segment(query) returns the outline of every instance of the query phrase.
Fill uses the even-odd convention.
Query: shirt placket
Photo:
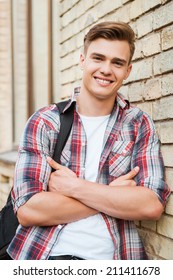
[[[85,131],[80,118],[77,112],[75,112],[74,115],[74,121],[72,137],[71,148],[71,165],[72,169],[76,174],[79,177],[84,179],[85,177],[85,169],[86,159],[87,143],[87,139]]]
[[[79,120],[81,124],[81,158],[80,167],[81,165],[80,172],[80,178],[85,179],[86,162],[87,146],[87,139],[85,131],[81,120]]]

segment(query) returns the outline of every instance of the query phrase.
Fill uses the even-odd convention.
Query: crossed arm
[[[76,177],[75,173],[66,167],[60,165],[50,158],[48,158],[49,165],[56,170],[56,171],[51,174],[49,184],[49,191],[36,194],[29,199],[24,205],[20,207],[17,213],[19,221],[23,226],[45,226],[63,224],[86,218],[99,212],[102,212],[111,216],[122,219],[136,220],[153,219],[159,219],[159,218],[163,211],[163,206],[153,191],[144,187],[137,187],[135,182],[133,179],[139,171],[138,166],[132,170],[127,174],[122,176],[115,180],[109,185],[103,185],[87,181]]]

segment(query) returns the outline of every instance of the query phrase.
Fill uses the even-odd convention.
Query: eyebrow
[[[124,59],[116,57],[115,57],[111,60],[114,62],[120,62],[124,64],[129,63]],[[106,56],[102,54],[94,52],[95,53],[91,53],[91,58],[93,56],[97,56],[101,58],[105,59]]]

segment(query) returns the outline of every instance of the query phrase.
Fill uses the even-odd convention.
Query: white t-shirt
[[[59,235],[57,242],[52,251],[51,255],[66,255],[68,254],[77,256],[86,259],[113,259],[114,245],[111,237],[109,233],[106,225],[101,214],[97,214],[90,217],[74,222],[69,223],[64,227]],[[85,169],[85,179],[89,181],[95,182],[97,178],[99,164],[101,153],[103,149],[103,140],[105,132],[109,117],[109,115],[105,116],[95,117],[88,117],[80,115],[85,131],[87,138],[87,149]]]

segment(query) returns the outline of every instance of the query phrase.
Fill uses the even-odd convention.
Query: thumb
[[[128,180],[132,179],[138,174],[139,170],[139,166],[136,166],[135,168],[130,171],[130,172],[123,176],[126,177],[124,179]]]
[[[51,167],[56,170],[60,170],[62,166],[51,158],[51,157],[48,156],[46,159],[46,160],[50,166]]]
[[[136,166],[136,167],[126,174],[122,176],[120,176],[117,180],[121,181],[124,180],[130,180],[134,178],[138,173],[140,168],[138,167],[140,166]]]

